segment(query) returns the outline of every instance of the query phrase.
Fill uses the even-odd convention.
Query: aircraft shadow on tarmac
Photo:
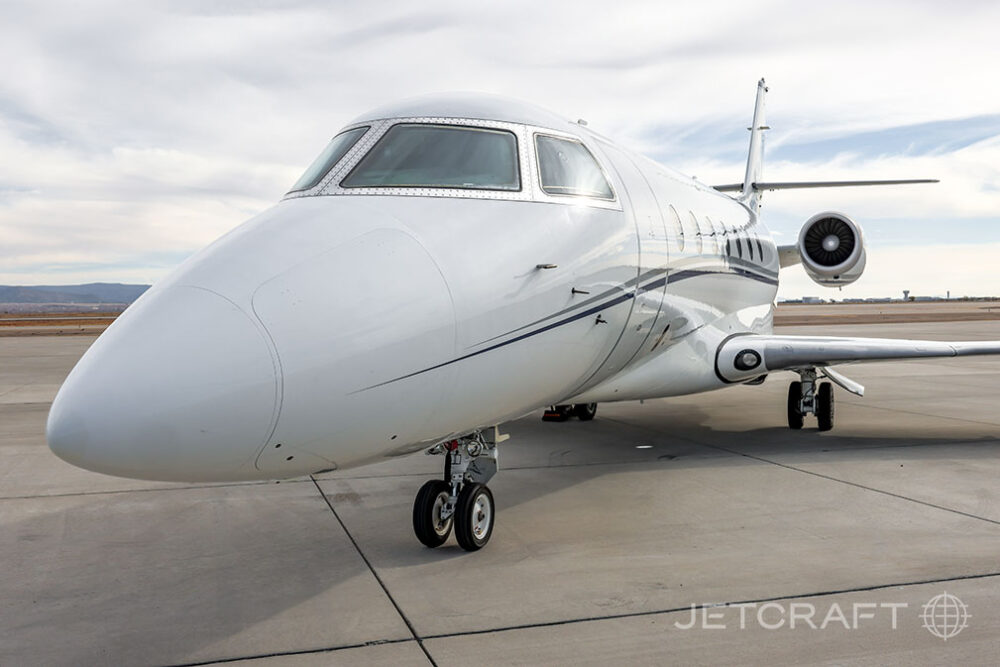
[[[56,627],[68,654],[83,662],[94,660],[176,662],[232,655],[225,642],[252,628],[267,633],[268,619],[291,613],[314,627],[345,625],[351,598],[378,591],[311,479],[282,484],[255,484],[45,499],[39,510],[8,525],[5,540],[22,558],[7,567],[7,580],[25,582],[6,592],[7,622],[10,655],[25,655],[48,639],[41,635]],[[626,409],[583,423],[548,424],[531,415],[508,426],[514,438],[504,446],[501,471],[492,483],[499,507],[499,529],[516,536],[528,508],[535,517],[548,511],[545,498],[612,473],[625,481],[662,470],[665,484],[678,480],[678,471],[743,466],[796,465],[800,463],[955,460],[993,458],[1000,452],[995,425],[981,423],[949,439],[947,423],[934,429],[902,425],[895,436],[865,434],[846,419],[844,434],[789,431],[780,427],[741,428],[737,423],[719,425],[719,412],[685,406],[641,415]],[[436,471],[440,458],[418,456],[318,477],[318,484],[377,572],[391,571],[397,581],[408,568],[468,568],[499,566],[512,554],[501,538],[478,554],[467,554],[452,543],[433,551],[420,546],[411,533],[409,512],[414,490]],[[336,635],[318,631],[310,635],[321,639],[268,643],[268,651],[301,650],[344,644]],[[383,639],[394,618],[373,626],[371,640]],[[615,503],[614,496],[603,496],[598,502]],[[525,546],[513,538],[512,550]]]
[[[672,423],[660,413],[646,417],[626,416],[599,417],[591,422],[541,423],[535,415],[516,421],[508,427],[512,437],[501,454],[501,470],[490,484],[494,489],[502,527],[504,512],[533,504],[532,512],[546,512],[546,497],[610,474],[625,478],[662,470],[666,484],[676,479],[677,471],[745,466],[810,466],[834,463],[869,465],[898,461],[901,465],[943,460],[975,462],[997,457],[1000,451],[995,425],[983,424],[962,431],[961,436],[947,437],[948,423],[935,428],[903,426],[890,438],[879,427],[876,435],[865,435],[860,427],[844,424],[852,434],[818,433],[814,430],[791,431],[785,427],[760,427],[743,430],[707,425],[718,421],[712,413],[686,406]],[[460,557],[465,554],[451,541],[437,549],[414,549],[409,529],[408,500],[424,479],[436,476],[437,457],[427,457],[425,462],[417,460],[424,472],[410,472],[403,461],[380,463],[365,470],[345,471],[320,477],[320,483],[350,531],[364,548],[374,550],[376,567],[407,567]]]

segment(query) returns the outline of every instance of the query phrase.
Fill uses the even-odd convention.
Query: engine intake
[[[839,286],[849,284],[857,280],[863,272],[866,258],[862,230],[854,221],[842,214],[834,212],[824,212],[811,217],[802,228],[799,237],[798,248],[802,263],[809,277],[819,284],[826,286]]]

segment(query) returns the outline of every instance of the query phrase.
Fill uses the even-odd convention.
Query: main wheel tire
[[[828,431],[832,429],[834,424],[834,409],[835,403],[832,385],[828,382],[823,382],[819,387],[817,397],[817,409],[818,431]]]
[[[562,422],[567,421],[572,415],[572,405],[557,405],[548,407],[545,411],[542,418],[543,421]]]
[[[416,496],[413,509],[413,525],[415,534],[421,543],[430,548],[438,547],[446,541],[451,531],[453,522],[452,516],[442,522],[440,518],[441,510],[447,502],[451,491],[450,486],[442,480],[430,480],[421,487]]]
[[[492,494],[486,485],[478,483],[470,483],[465,485],[459,495],[454,516],[456,538],[460,546],[467,551],[475,551],[484,547],[491,537],[495,520],[495,506]]]
[[[799,408],[801,397],[801,382],[797,381],[792,381],[789,386],[787,404],[787,415],[788,425],[790,429],[797,430],[801,429],[804,423],[803,416]]]
[[[577,417],[582,421],[589,421],[595,418],[597,410],[597,403],[590,403],[586,404],[574,404],[572,409],[573,415]]]

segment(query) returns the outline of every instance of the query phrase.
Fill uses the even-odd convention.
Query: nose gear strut
[[[416,494],[413,511],[413,525],[416,536],[425,545],[433,548],[443,544],[454,526],[455,537],[461,547],[470,552],[484,547],[491,537],[495,520],[495,505],[492,494],[486,484],[498,471],[498,445],[510,436],[499,434],[499,428],[495,426],[487,431],[476,431],[466,436],[434,445],[426,453],[430,455],[444,455],[444,478],[427,481]]]

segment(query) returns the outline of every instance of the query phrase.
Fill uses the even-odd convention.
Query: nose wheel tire
[[[413,525],[415,534],[421,543],[431,548],[438,547],[446,541],[452,529],[453,520],[452,516],[442,521],[441,514],[448,501],[450,494],[450,486],[442,480],[430,480],[421,487],[416,496],[413,509]]]
[[[787,415],[788,425],[790,429],[797,430],[802,429],[804,421],[802,413],[800,409],[800,404],[802,393],[801,382],[795,381],[790,383],[788,392],[787,405]]]
[[[492,494],[486,485],[478,483],[469,483],[464,485],[458,496],[454,518],[456,539],[461,547],[467,551],[475,551],[486,545],[492,534],[495,516],[495,507]]]
[[[575,404],[573,407],[573,414],[582,421],[589,421],[595,418],[597,410],[597,403],[590,403],[588,404]]]
[[[817,403],[816,408],[817,412],[818,428],[819,431],[828,431],[833,428],[834,420],[834,396],[832,386],[829,382],[825,382],[819,385],[817,396]]]

